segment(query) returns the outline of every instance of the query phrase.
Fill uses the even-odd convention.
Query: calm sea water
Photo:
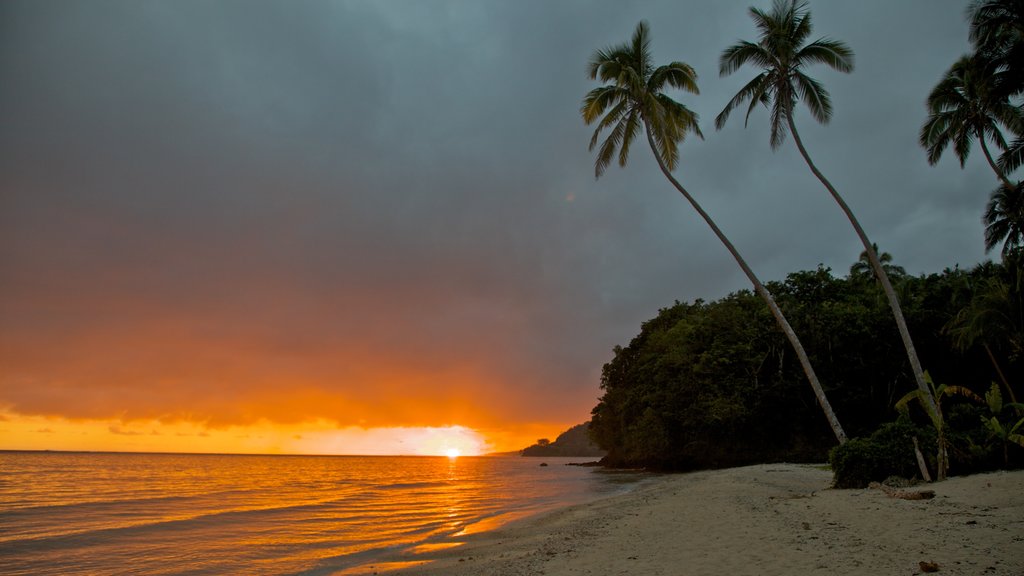
[[[514,518],[627,490],[639,477],[562,464],[582,459],[545,459],[549,466],[541,468],[539,459],[514,457],[343,457],[0,452],[0,575],[61,574],[65,575],[132,574],[173,575],[225,574],[332,575],[400,550],[428,549],[454,543],[467,534],[488,529]]]

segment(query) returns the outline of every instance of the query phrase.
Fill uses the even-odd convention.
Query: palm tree
[[[642,21],[636,27],[631,42],[596,51],[588,64],[588,77],[610,83],[592,90],[583,99],[581,114],[587,126],[597,122],[589,149],[599,148],[595,164],[595,175],[599,178],[616,156],[620,166],[626,166],[631,145],[642,129],[663,174],[701,216],[732,255],[764,301],[795,350],[805,373],[839,443],[846,442],[846,435],[828,401],[801,343],[771,295],[710,216],[672,174],[678,162],[678,146],[689,132],[702,138],[696,113],[662,93],[667,86],[676,88],[695,94],[699,93],[694,68],[679,61],[654,68],[650,51],[650,34],[648,25]],[[598,145],[601,133],[609,129],[607,137]]]
[[[908,405],[912,400],[916,400],[923,405],[937,433],[937,476],[940,481],[945,479],[949,470],[948,447],[948,440],[946,436],[946,426],[941,407],[943,397],[962,396],[980,402],[981,398],[968,388],[961,386],[951,386],[944,384],[936,386],[928,374],[924,375],[930,387],[930,395],[926,397],[919,389],[909,392],[896,402],[895,407],[898,411],[905,414],[908,410]],[[929,411],[926,402],[928,397],[935,398],[936,403],[934,409]]]
[[[985,213],[983,219],[985,226],[985,243],[986,251],[990,251],[1003,242],[1002,255],[1006,256],[1018,249],[1024,247],[1024,182],[1019,182],[1012,188],[1008,189],[1002,186],[993,191]]]
[[[873,273],[868,252],[866,250],[861,252],[858,261],[851,266],[850,271],[850,276],[857,278],[865,278]],[[872,243],[872,248],[878,256],[879,260],[888,275],[893,276],[904,276],[906,273],[904,268],[892,264],[893,256],[887,252],[879,252],[877,244]]]
[[[925,397],[927,405],[934,410],[935,404],[903,315],[897,295],[873,246],[853,212],[831,183],[813,163],[799,135],[794,120],[795,109],[798,99],[803,101],[814,119],[821,123],[827,123],[833,114],[830,96],[821,83],[803,72],[805,66],[820,63],[847,74],[853,70],[853,53],[845,43],[825,38],[806,43],[812,31],[811,15],[805,2],[794,0],[775,0],[770,13],[751,7],[749,12],[759,31],[759,42],[741,41],[726,49],[720,59],[720,76],[727,76],[749,63],[762,70],[739,91],[716,118],[716,129],[722,129],[733,109],[748,101],[747,120],[759,103],[770,110],[770,143],[773,150],[781,146],[788,130],[811,171],[826,188],[845,214],[862,242],[865,251],[888,300],[908,356],[917,386]]]
[[[951,145],[963,167],[969,155],[973,141],[977,139],[982,151],[992,170],[1005,188],[1010,189],[1014,187],[1003,170],[998,166],[988,146],[990,140],[1000,151],[1006,151],[1008,147],[1000,126],[1019,131],[1021,120],[1021,113],[1000,90],[997,66],[993,61],[979,53],[963,56],[948,70],[943,78],[933,89],[926,100],[930,115],[920,131],[920,143],[927,150],[929,163],[935,165],[947,147]]]

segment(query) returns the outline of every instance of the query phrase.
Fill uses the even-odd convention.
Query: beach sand
[[[1024,471],[1002,472],[954,478],[912,490],[935,490],[934,500],[906,500],[891,498],[879,489],[830,490],[831,472],[810,465],[774,464],[657,477],[636,491],[522,520],[494,530],[453,539],[462,545],[415,554],[397,552],[394,563],[363,567],[366,574],[387,573],[397,576],[482,575],[512,576],[609,575],[627,574],[688,576],[707,575],[911,575],[923,572],[920,562],[936,563],[939,574],[1024,576]],[[388,569],[405,565],[397,572]]]

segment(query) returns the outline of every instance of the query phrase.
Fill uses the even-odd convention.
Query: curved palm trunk
[[[850,208],[829,181],[817,168],[810,158],[804,146],[790,114],[787,119],[790,130],[796,144],[805,161],[813,173],[826,188],[843,211],[854,228],[863,244],[865,251],[888,300],[897,324],[898,329],[905,347],[918,388],[922,393],[932,414],[938,414],[935,398],[925,379],[922,367],[905,321],[898,298],[872,244]]]
[[[987,160],[990,166],[1004,186],[1009,191],[1013,191],[1015,188],[1010,182],[1006,175],[999,168],[993,159],[985,141],[984,134],[979,131],[979,140],[983,153]]]
[[[1014,392],[993,353],[990,347],[987,343],[982,343],[983,346],[1001,382],[1007,391],[1012,403],[1016,404],[1017,400]]]
[[[846,443],[847,437],[828,401],[806,353],[799,339],[768,291],[759,280],[732,244],[711,218],[681,184],[671,174],[657,150],[649,125],[645,122],[646,133],[649,144],[661,170],[666,177],[686,199],[712,229],[734,258],[753,285],[757,294],[762,297],[770,309],[778,324],[795,350],[806,375],[837,440],[841,444]]]

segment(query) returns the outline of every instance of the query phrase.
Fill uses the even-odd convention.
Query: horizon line
[[[129,451],[107,450],[71,450],[49,449],[12,449],[0,448],[0,453],[45,453],[68,454],[113,454],[136,455],[178,455],[201,456],[249,456],[314,457],[362,457],[385,458],[403,457],[420,458],[451,458],[443,454],[330,454],[298,453],[271,453],[249,452],[187,452],[165,451]],[[475,455],[459,455],[458,458],[472,458],[517,455],[521,455],[521,449],[511,451],[491,452]]]

